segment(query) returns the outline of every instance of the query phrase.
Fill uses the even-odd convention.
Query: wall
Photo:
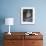
[[[1,15],[0,15],[2,18],[5,17],[11,17],[15,18],[15,23],[13,27],[12,25],[11,31],[39,31],[43,32],[46,31],[46,27],[45,29],[46,25],[45,26],[46,22],[45,19],[46,21],[46,5],[45,7],[46,1],[44,0],[34,0],[36,1],[32,0],[1,0]],[[22,25],[20,20],[21,20],[20,16],[21,18],[21,12],[20,14],[21,10],[21,7],[35,7],[35,12],[36,10],[35,14],[36,12],[36,21],[34,25]],[[3,33],[4,32],[9,30],[7,30],[8,27],[5,25],[3,25],[1,29]],[[7,27],[7,28],[6,28],[6,27]]]
[[[11,32],[15,32],[13,31],[18,32],[28,32],[26,31],[32,32],[30,31],[34,32],[37,31],[38,32],[42,32],[45,36],[46,34],[45,35],[46,29],[46,0],[0,0],[0,5],[1,3],[0,7],[1,5],[0,10],[0,18],[4,20],[4,18],[9,17],[13,17],[15,19],[15,23],[14,26],[11,27]],[[20,19],[21,21],[21,12],[20,14],[21,10],[21,7],[35,7],[35,14],[36,12],[35,16],[36,14],[35,19],[36,17],[35,21],[35,24],[33,25],[22,25]],[[6,32],[7,31],[8,33],[8,26],[3,23],[4,24],[0,24],[1,25],[0,28],[0,32]],[[46,44],[46,43],[45,42],[45,44]]]

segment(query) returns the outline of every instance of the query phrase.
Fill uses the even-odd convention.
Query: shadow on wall
[[[0,33],[2,33],[2,29],[1,31],[3,25],[5,24],[5,17],[4,16],[0,16]]]
[[[3,38],[4,40],[3,35],[5,33],[2,33],[2,26],[5,22],[5,17],[4,16],[0,16],[0,46],[3,46]]]

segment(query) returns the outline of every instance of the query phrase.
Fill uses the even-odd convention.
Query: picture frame
[[[35,24],[35,8],[33,7],[22,7],[21,10],[21,24]]]

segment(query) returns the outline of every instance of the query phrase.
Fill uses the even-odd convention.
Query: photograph
[[[34,24],[35,22],[35,9],[32,7],[22,7],[21,10],[21,24]]]

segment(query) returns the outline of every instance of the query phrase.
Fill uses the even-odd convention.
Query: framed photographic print
[[[35,22],[35,8],[33,7],[22,7],[21,10],[21,24],[34,24]]]

